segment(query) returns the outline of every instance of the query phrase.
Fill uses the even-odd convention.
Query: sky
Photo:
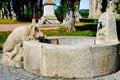
[[[89,0],[81,0],[80,9],[89,9]]]
[[[81,0],[80,9],[89,9],[89,0]],[[61,0],[54,0],[54,1],[57,7],[58,6],[60,5],[59,2]],[[46,0],[43,0],[43,4],[44,2]]]

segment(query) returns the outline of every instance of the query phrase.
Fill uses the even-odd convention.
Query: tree
[[[42,16],[43,12],[42,8],[43,6],[43,0],[39,0],[39,6],[40,10],[39,8],[40,14],[40,19]]]
[[[60,7],[59,5],[55,11],[55,13],[59,21],[62,22],[66,15],[66,13],[67,5],[66,0],[61,0],[60,3]]]
[[[0,0],[0,9],[2,9],[2,6],[3,0]]]
[[[23,7],[24,3],[23,0],[13,0],[13,9],[16,14],[16,17],[18,21],[22,21],[23,20],[23,16],[24,14],[23,13],[24,9],[24,5]]]
[[[65,16],[67,5],[66,3],[68,2],[65,0],[61,0],[60,4],[61,6],[61,10],[63,13],[63,17],[65,17]]]
[[[119,15],[120,13],[120,2],[116,3],[116,10]]]
[[[72,0],[74,1],[70,0],[57,0],[60,1],[60,7],[59,5],[55,11],[56,17],[57,15],[58,20],[62,22],[63,20],[66,16],[66,11],[68,11],[67,8],[68,6],[67,1],[70,1],[72,5],[70,6],[74,7],[71,9],[74,9],[75,13],[74,11],[75,14],[77,10],[78,14],[79,14],[79,12],[80,0]],[[78,7],[76,7],[77,4]]]
[[[68,23],[70,26],[69,27],[69,31],[75,31],[75,11],[76,11],[80,10],[79,9],[80,0],[67,0],[67,8],[66,19]],[[77,8],[76,6],[77,4]],[[80,12],[78,12],[78,13],[79,13]]]

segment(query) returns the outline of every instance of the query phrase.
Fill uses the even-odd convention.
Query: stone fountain
[[[72,36],[61,36],[47,37],[48,40],[50,40],[50,43],[40,43],[36,41],[25,41],[23,45],[24,51],[23,55],[24,61],[24,69],[32,73],[46,77],[61,78],[68,78],[87,79],[92,79],[97,77],[108,76],[116,72],[120,69],[119,62],[120,57],[119,52],[119,42],[117,37],[116,24],[114,14],[111,12],[105,12],[100,16],[98,26],[97,33],[96,37],[92,37]]]

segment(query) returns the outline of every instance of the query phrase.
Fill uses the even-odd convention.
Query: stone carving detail
[[[22,65],[23,59],[23,54],[22,56],[23,52],[23,42],[27,40],[37,40],[44,37],[43,33],[42,33],[36,25],[32,25],[30,26],[23,26],[19,27],[14,30],[13,31],[8,37],[3,46],[3,53],[4,53],[3,57],[2,57],[0,62],[5,66],[20,67],[24,66]]]
[[[108,42],[114,42],[118,41],[116,27],[116,23],[114,15],[112,12],[106,12],[102,14],[99,18],[97,30],[96,43],[96,44]]]

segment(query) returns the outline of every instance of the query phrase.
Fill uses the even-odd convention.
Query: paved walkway
[[[1,63],[0,66],[0,80],[64,80],[62,79],[57,78],[59,79],[47,78],[46,78],[38,76],[31,74],[28,72],[22,69],[18,69],[11,67],[4,67]],[[2,56],[3,55],[0,55],[0,59]]]
[[[15,28],[21,26],[29,26],[31,24],[0,24],[0,31],[11,31]],[[58,26],[54,25],[40,25],[41,30],[45,30],[58,29]]]

